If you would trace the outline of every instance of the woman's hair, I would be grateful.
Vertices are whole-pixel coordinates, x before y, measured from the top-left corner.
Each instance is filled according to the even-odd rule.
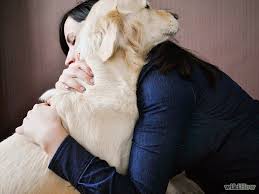
[[[60,45],[65,55],[67,55],[67,54],[69,50],[64,33],[64,25],[68,17],[70,17],[76,21],[77,22],[81,22],[86,18],[89,13],[89,12],[92,7],[98,0],[86,0],[86,1],[81,3],[66,13],[63,17],[60,23],[59,28],[59,35]]]
[[[215,66],[196,56],[192,53],[186,49],[182,47],[171,41],[166,41],[162,43],[153,48],[149,53],[147,57],[147,61],[148,61],[159,67],[160,72],[164,73],[165,74],[169,72],[170,70],[175,69],[181,77],[187,80],[190,80],[193,70],[194,66],[202,68],[201,69],[208,81],[210,86],[213,87],[215,86],[217,79],[221,75],[221,71]]]
[[[176,69],[179,74],[185,79],[190,79],[192,72],[194,66],[199,66],[202,70],[209,83],[211,87],[215,86],[217,78],[221,71],[215,66],[203,60],[196,56],[186,49],[183,48],[173,42],[169,41],[165,41],[152,49],[149,53],[147,57],[147,61],[154,63],[159,67],[161,72],[165,74],[171,70]],[[64,25],[68,17],[72,17],[75,21],[80,22],[84,20],[88,16],[89,12],[92,7],[98,0],[88,0],[78,5],[66,13],[63,17],[60,23],[59,30],[60,46],[66,56],[69,50],[64,33]]]

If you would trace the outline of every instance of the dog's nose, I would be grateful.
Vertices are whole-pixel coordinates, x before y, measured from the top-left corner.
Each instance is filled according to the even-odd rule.
[[[174,15],[173,16],[177,21],[179,18],[178,14],[170,12],[172,14],[170,15]]]

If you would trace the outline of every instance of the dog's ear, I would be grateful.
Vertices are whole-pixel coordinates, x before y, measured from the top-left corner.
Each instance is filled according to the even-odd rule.
[[[112,57],[116,50],[118,45],[118,42],[119,34],[122,28],[122,23],[121,19],[122,19],[118,11],[112,11],[106,16],[102,25],[103,30],[102,35],[102,40],[99,49],[98,53],[103,62],[107,61],[108,60]]]
[[[111,58],[116,49],[116,44],[118,32],[117,26],[111,23],[105,31],[103,37],[98,53],[103,62],[105,62]]]

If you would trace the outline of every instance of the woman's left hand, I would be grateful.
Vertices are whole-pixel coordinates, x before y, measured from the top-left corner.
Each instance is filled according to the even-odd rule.
[[[55,109],[45,103],[41,103],[43,104],[38,104],[34,105],[33,109],[28,112],[26,118],[24,118],[22,126],[16,128],[16,133],[27,136],[29,138],[38,145],[52,158],[59,146],[66,137],[68,134],[62,125],[61,120]]]

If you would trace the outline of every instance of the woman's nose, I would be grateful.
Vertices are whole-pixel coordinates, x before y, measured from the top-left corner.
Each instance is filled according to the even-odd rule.
[[[65,61],[65,66],[69,66],[70,64],[75,62],[75,57],[74,56],[70,56],[68,55]]]

